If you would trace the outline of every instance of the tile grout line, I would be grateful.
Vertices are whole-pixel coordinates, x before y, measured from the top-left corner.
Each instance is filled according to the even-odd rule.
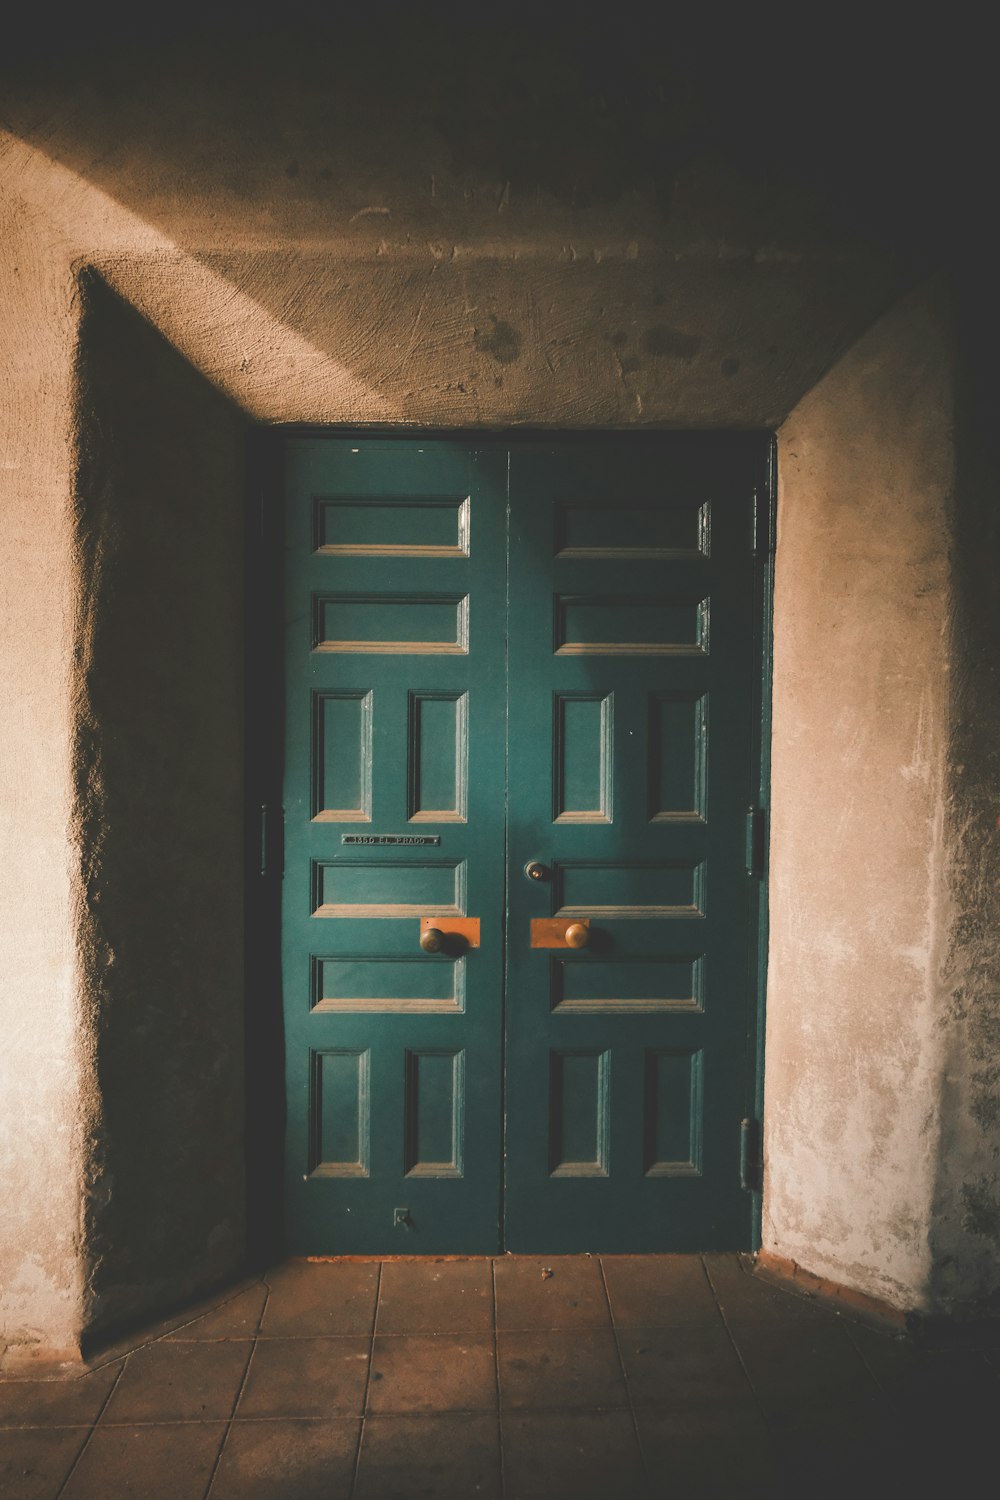
[[[388,1345],[397,1342],[414,1341],[437,1342],[491,1332],[489,1328],[464,1327],[445,1332],[418,1331],[394,1333],[380,1332],[378,1337]],[[259,1341],[263,1344],[349,1343],[367,1335],[354,1334],[279,1335],[263,1335]],[[576,1324],[554,1328],[550,1327],[522,1327],[506,1329],[504,1333],[537,1334],[577,1330]],[[250,1342],[248,1337],[241,1340],[228,1340],[224,1342]]]
[[[353,1470],[347,1500],[352,1500],[357,1487],[364,1439],[369,1394],[374,1356],[374,1342],[377,1330],[381,1296],[381,1282],[384,1263],[380,1259],[377,1263],[377,1272],[374,1309],[369,1339],[369,1357],[361,1408]]]
[[[619,1331],[610,1296],[603,1256],[597,1257],[603,1287],[605,1294],[617,1354],[628,1404],[628,1409],[647,1491],[651,1496],[653,1489],[653,1478],[648,1465],[644,1446],[640,1437],[631,1388],[627,1375],[620,1342]]]
[[[854,1329],[846,1319],[842,1329],[872,1383],[876,1398],[873,1404],[879,1413],[879,1420],[884,1423],[897,1423],[901,1420],[902,1414],[897,1405],[897,1393],[891,1387],[889,1382],[881,1379],[854,1334]]]
[[[766,1432],[773,1443],[775,1439],[775,1432],[766,1410],[754,1383],[750,1376],[742,1351],[732,1330],[721,1303],[704,1256],[700,1254],[699,1259],[714,1302],[727,1335],[732,1346],[765,1426]]]
[[[497,1323],[496,1272],[496,1258],[490,1257],[490,1270],[492,1305],[492,1320],[494,1347],[494,1365],[497,1413],[498,1460],[501,1498],[505,1495],[506,1484],[504,1462],[504,1448],[501,1403],[499,1362],[499,1333]]]
[[[613,1404],[603,1401],[582,1405],[573,1402],[551,1403],[536,1401],[528,1405],[505,1408],[512,1414],[541,1413],[569,1414],[591,1411],[623,1412],[628,1409],[627,1403]],[[388,1418],[411,1417],[421,1419],[439,1416],[488,1416],[493,1408],[457,1405],[436,1407],[418,1410],[403,1406],[382,1409],[376,1415]],[[358,1420],[357,1413],[340,1411],[330,1414],[291,1416],[285,1412],[242,1419],[236,1418],[234,1425],[256,1426],[292,1421],[308,1424],[332,1422],[343,1423]],[[229,1420],[217,1417],[157,1420],[153,1419],[102,1423],[102,1431],[130,1428],[174,1428],[214,1426]],[[89,1423],[25,1424],[0,1429],[5,1434],[23,1432],[45,1432],[57,1427],[63,1430],[89,1430]]]
[[[213,1314],[253,1289],[255,1282],[251,1282],[250,1286],[244,1286],[197,1315],[184,1319],[166,1331],[153,1337],[146,1341],[147,1346],[170,1338],[184,1329],[193,1326],[203,1319]],[[262,1276],[259,1281],[266,1287],[269,1298],[270,1290]],[[258,1328],[260,1322],[258,1317]]]
[[[164,1331],[138,1340],[138,1342],[122,1351],[119,1345],[111,1346],[119,1351],[107,1355],[88,1365],[86,1373],[91,1374],[133,1354],[170,1338],[185,1328],[190,1327],[234,1301],[252,1289],[255,1283],[251,1282],[249,1286],[243,1286],[196,1316],[183,1319]],[[221,1342],[224,1340],[211,1340],[211,1342]]]
[[[270,1298],[271,1289],[265,1277],[261,1277],[261,1283],[264,1287],[266,1295],[258,1317],[252,1339],[252,1345],[245,1369],[234,1398],[232,1406],[212,1468],[204,1494],[204,1500],[208,1500],[226,1447],[231,1433],[236,1412],[248,1379],[256,1352],[259,1333]]]
[[[99,1424],[122,1378],[129,1356],[127,1355],[121,1360],[121,1367],[96,1416],[90,1425],[88,1434],[56,1493],[56,1500],[61,1497],[80,1463],[91,1442]]]
[[[855,1337],[851,1328],[845,1324],[845,1332],[850,1343],[879,1393],[888,1397],[888,1391],[876,1374],[872,1365]]]

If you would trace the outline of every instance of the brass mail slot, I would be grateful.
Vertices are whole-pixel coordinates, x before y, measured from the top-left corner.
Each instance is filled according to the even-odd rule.
[[[574,918],[540,918],[531,920],[531,948],[578,948],[585,947],[589,940],[589,918],[572,917]]]

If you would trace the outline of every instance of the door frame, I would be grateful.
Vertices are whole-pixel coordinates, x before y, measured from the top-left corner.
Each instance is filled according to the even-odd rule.
[[[285,1113],[283,1002],[281,975],[282,796],[284,709],[282,568],[284,521],[280,490],[281,447],[289,438],[386,439],[496,445],[589,442],[653,444],[666,438],[673,429],[410,428],[401,424],[328,425],[289,423],[251,430],[248,443],[245,543],[244,662],[245,742],[244,781],[245,835],[246,1110],[245,1116],[248,1261],[262,1266],[284,1255],[284,1147]],[[755,502],[754,537],[753,650],[761,670],[755,677],[751,764],[756,777],[755,820],[748,819],[748,860],[753,863],[748,976],[754,1001],[754,1025],[748,1030],[748,1076],[752,1081],[742,1164],[751,1201],[751,1251],[761,1246],[763,1194],[762,1157],[768,940],[774,580],[777,510],[777,447],[774,433],[763,429],[758,434],[766,450]],[[721,442],[738,434],[730,429],[682,429]]]

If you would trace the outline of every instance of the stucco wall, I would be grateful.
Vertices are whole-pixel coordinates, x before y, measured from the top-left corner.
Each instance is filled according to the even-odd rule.
[[[0,782],[0,931],[2,935],[0,998],[0,1307],[0,1355],[8,1342],[12,1359],[35,1347],[71,1353],[80,1329],[82,1288],[80,1247],[85,1101],[89,1070],[89,1039],[80,1014],[74,878],[75,848],[71,778],[77,589],[72,543],[74,450],[71,442],[74,335],[78,319],[73,276],[33,223],[0,201],[0,340],[4,348],[0,393],[4,417],[0,437],[0,613]]]
[[[800,403],[779,430],[779,509],[775,612],[771,937],[767,1031],[765,1248],[832,1279],[908,1308],[931,1308],[931,1206],[941,1161],[946,1057],[941,973],[949,923],[945,859],[952,589],[949,555],[954,489],[952,324],[946,287],[934,281],[881,319]]]

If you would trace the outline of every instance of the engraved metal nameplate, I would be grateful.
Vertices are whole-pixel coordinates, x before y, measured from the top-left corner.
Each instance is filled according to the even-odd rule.
[[[441,842],[440,835],[368,835],[342,834],[341,839],[342,845],[363,846],[439,846]]]

